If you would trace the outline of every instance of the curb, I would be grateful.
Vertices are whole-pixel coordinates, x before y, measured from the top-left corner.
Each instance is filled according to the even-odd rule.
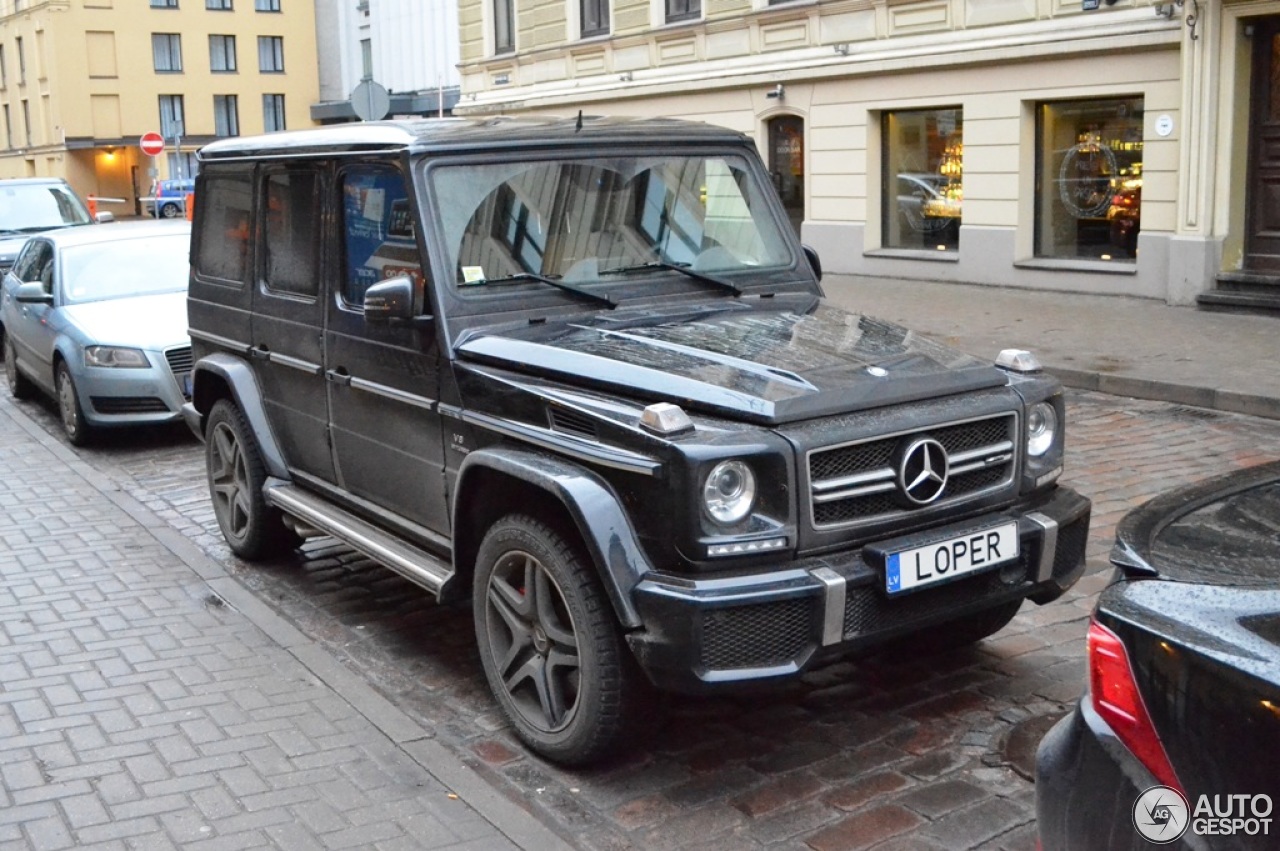
[[[219,597],[285,650],[412,760],[455,794],[506,838],[527,851],[563,851],[574,847],[532,814],[502,794],[450,749],[434,740],[434,733],[422,727],[333,655],[302,633],[192,542],[119,487],[117,483],[81,459],[78,454],[47,433],[16,404],[0,410],[60,462],[112,504],[130,517]]]
[[[1280,419],[1280,399],[1235,391],[1146,379],[1045,365],[1044,371],[1056,377],[1067,387],[1104,393],[1108,395],[1153,400],[1271,419]]]

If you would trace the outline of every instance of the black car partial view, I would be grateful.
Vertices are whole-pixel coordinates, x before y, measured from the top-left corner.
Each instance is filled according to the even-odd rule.
[[[819,257],[799,244],[752,140],[739,133],[692,122],[579,117],[385,122],[221,140],[200,150],[188,309],[195,364],[187,421],[204,440],[215,515],[232,550],[246,560],[278,556],[312,533],[332,535],[446,601],[472,599],[481,658],[495,697],[521,739],[549,759],[586,763],[625,744],[650,712],[650,687],[697,693],[780,682],[833,658],[933,628],[952,646],[978,641],[1005,626],[1027,598],[1040,605],[1059,597],[1081,575],[1091,502],[1058,482],[1064,468],[1065,412],[1061,385],[1027,352],[1008,350],[987,362],[891,324],[840,310],[823,300]]]
[[[1089,689],[1077,708],[1050,730],[1039,747],[1036,774],[1038,828],[1043,850],[1152,848],[1273,849],[1280,847],[1280,776],[1275,767],[1280,748],[1280,465],[1272,463],[1165,494],[1128,514],[1119,526],[1112,561],[1117,568],[1114,581],[1101,593],[1088,632]]]

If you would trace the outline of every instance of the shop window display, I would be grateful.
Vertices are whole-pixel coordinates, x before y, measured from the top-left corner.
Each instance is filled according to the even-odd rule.
[[[963,160],[962,111],[957,108],[887,112],[883,115],[882,124],[884,160],[882,194],[884,200],[883,245],[887,248],[957,251],[958,247],[963,195],[962,188]]]
[[[1043,103],[1037,110],[1037,156],[1036,255],[1042,257],[1124,262],[1136,260],[1141,206],[1143,143],[1143,99],[1137,97]]]

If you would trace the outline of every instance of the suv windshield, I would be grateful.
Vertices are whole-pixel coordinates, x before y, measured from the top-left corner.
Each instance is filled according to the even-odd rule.
[[[624,286],[642,277],[675,277],[682,269],[706,274],[692,277],[705,283],[737,273],[789,266],[794,260],[787,240],[767,203],[767,195],[744,159],[730,155],[675,156],[666,155],[444,166],[432,172],[432,187],[459,293],[465,296],[488,292],[490,286],[546,287],[548,279],[588,290]]]
[[[88,224],[92,221],[86,208],[66,185],[54,183],[50,184],[24,184],[0,185],[0,230],[7,231],[32,232],[72,225]]]

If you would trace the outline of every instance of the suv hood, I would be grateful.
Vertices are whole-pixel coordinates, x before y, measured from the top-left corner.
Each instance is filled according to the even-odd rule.
[[[1006,375],[992,365],[919,336],[898,325],[841,310],[807,296],[724,301],[687,308],[598,314],[577,320],[472,332],[456,349],[461,358],[655,401],[669,401],[696,410],[769,424],[781,423],[1006,385]]]

